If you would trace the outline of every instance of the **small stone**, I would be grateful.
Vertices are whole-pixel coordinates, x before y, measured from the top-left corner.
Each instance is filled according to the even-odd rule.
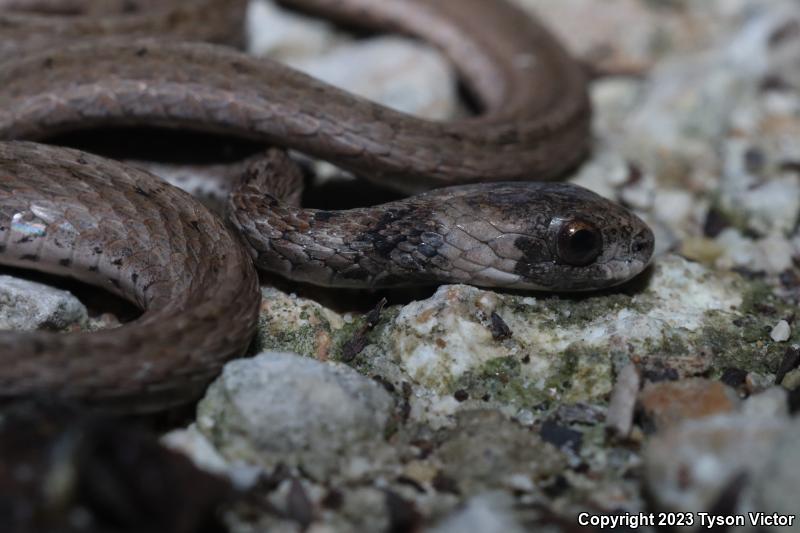
[[[788,394],[786,390],[780,387],[775,386],[751,396],[744,401],[742,405],[742,413],[757,418],[768,417],[766,418],[788,417]]]
[[[393,400],[382,386],[342,364],[321,362],[289,353],[265,352],[253,358],[236,360],[226,365],[221,376],[213,383],[198,407],[198,428],[228,460],[244,460],[270,468],[278,464],[300,465],[313,476],[340,469],[340,461],[365,453],[365,449],[383,443],[383,434],[392,413]]]
[[[638,370],[634,364],[628,364],[619,372],[609,404],[606,420],[606,425],[620,437],[626,437],[632,429],[635,406],[641,380]]]
[[[696,420],[687,420],[655,435],[648,444],[644,452],[645,470],[645,480],[658,507],[668,511],[706,511],[712,507],[726,488],[740,475],[760,471],[770,458],[776,439],[785,428],[786,418],[758,417],[738,413],[713,416]]]
[[[466,494],[474,494],[489,490],[507,488],[512,484],[519,485],[519,476],[524,476],[535,482],[560,473],[566,466],[565,456],[554,447],[526,428],[506,418],[496,411],[478,410],[462,412],[457,415],[455,428],[442,431],[439,437],[441,444],[433,455],[443,466],[441,475],[454,480],[459,490]]]
[[[786,373],[784,377],[781,382],[781,385],[786,389],[792,391],[800,388],[800,369],[795,369]]]
[[[646,416],[659,431],[687,419],[697,419],[721,413],[734,411],[738,406],[739,400],[734,390],[720,382],[699,378],[691,378],[678,381],[671,381],[646,384],[639,396],[639,402]]]
[[[797,491],[800,486],[800,435],[800,419],[795,418],[781,435],[777,439],[775,445],[768,453],[766,464],[762,470],[754,477],[752,485],[752,492],[754,496],[756,509],[795,517],[791,527],[767,527],[765,531],[800,532],[800,518],[797,505]]]
[[[774,342],[782,342],[786,341],[790,338],[791,334],[791,328],[786,320],[781,320],[771,329],[770,336]]]
[[[88,314],[84,305],[69,292],[26,280],[5,275],[0,275],[0,330],[16,330],[27,331],[40,330],[61,331],[79,329],[86,326],[88,322]]]
[[[498,491],[478,495],[468,500],[463,508],[446,518],[442,522],[430,529],[428,533],[475,533],[492,532],[521,533],[525,531],[515,519],[513,509],[515,502],[511,495]]]
[[[745,388],[750,394],[754,394],[770,388],[775,382],[775,375],[755,372],[749,372],[745,380]]]
[[[568,450],[572,452],[576,455],[580,453],[580,449],[582,445],[583,433],[558,424],[552,420],[548,420],[543,423],[539,433],[543,441],[551,443],[561,450]]]

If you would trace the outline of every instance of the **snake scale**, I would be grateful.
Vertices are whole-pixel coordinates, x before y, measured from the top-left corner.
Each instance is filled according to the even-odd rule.
[[[642,221],[622,207],[576,186],[546,182],[579,163],[589,148],[591,113],[583,71],[543,26],[506,2],[477,0],[294,0],[281,3],[369,29],[411,34],[440,47],[456,66],[467,89],[482,104],[479,115],[451,122],[435,122],[399,113],[341,91],[277,63],[253,58],[220,43],[238,43],[245,2],[241,0],[0,0],[0,225],[0,264],[69,276],[116,293],[144,310],[140,317],[116,329],[92,333],[0,332],[0,398],[45,394],[126,410],[152,410],[195,399],[228,359],[243,354],[255,329],[260,297],[254,265],[302,281],[330,286],[365,287],[451,282],[546,290],[584,290],[608,287],[629,279],[646,267],[653,250],[653,234]],[[248,164],[228,202],[228,225],[185,193],[142,170],[84,152],[37,143],[58,135],[95,128],[143,125],[222,134],[257,141],[270,148]],[[296,149],[404,193],[420,193],[398,202],[346,211],[303,210],[294,200],[302,176],[282,149]]]

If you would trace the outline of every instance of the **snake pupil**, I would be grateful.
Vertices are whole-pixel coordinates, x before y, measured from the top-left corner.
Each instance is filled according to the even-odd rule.
[[[603,244],[601,232],[593,225],[581,220],[575,220],[564,223],[558,233],[557,242],[557,251],[559,259],[567,264],[575,266],[584,266],[593,262],[601,253]]]

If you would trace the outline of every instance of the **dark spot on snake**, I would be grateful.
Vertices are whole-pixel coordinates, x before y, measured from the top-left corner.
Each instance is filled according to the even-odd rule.
[[[54,61],[52,57],[48,57],[46,58],[45,58],[42,64],[42,66],[46,69],[50,69],[54,66]]]
[[[119,258],[112,261],[111,264],[117,266],[122,266],[123,262],[124,261],[120,258]]]
[[[76,162],[82,165],[87,165],[88,163],[88,162],[83,155],[79,155],[77,159],[76,158]]]
[[[89,266],[88,269],[91,272],[98,272],[98,266],[94,265],[93,266]]]
[[[532,266],[553,259],[549,257],[549,252],[542,242],[526,237],[519,237],[514,242],[514,246],[522,252],[522,257],[517,262],[515,266],[514,272],[519,275],[529,277],[532,272]]]
[[[39,256],[35,254],[25,254],[27,255],[22,255],[19,260],[27,261],[31,261],[35,262],[40,260]]]
[[[428,258],[431,258],[437,255],[436,249],[429,245],[425,243],[418,245],[417,249],[422,255]]]
[[[146,55],[147,55],[148,51],[147,48],[141,48],[137,50],[135,54],[138,57],[142,57]]]
[[[424,243],[432,247],[437,248],[441,247],[443,244],[443,239],[440,234],[426,231],[421,233],[420,237]]]
[[[135,272],[131,274],[131,280],[133,284],[136,284],[139,278],[139,275]]]
[[[68,258],[62,258],[58,262],[60,266],[68,267],[69,266],[72,264],[72,260]]]
[[[151,196],[149,192],[146,191],[139,186],[137,186],[139,185],[135,186],[134,190],[136,193],[149,198]]]
[[[32,240],[30,236],[26,235],[17,240],[16,243],[17,244],[21,244],[30,242]]]
[[[190,221],[189,224],[194,230],[199,232],[200,230],[200,225],[198,221],[196,220],[192,220],[194,221]]]
[[[93,252],[98,255],[103,253],[102,247],[96,246],[93,248]]]
[[[410,254],[404,253],[400,254],[396,257],[396,263],[403,268],[416,271],[423,271],[424,267],[421,263]]]

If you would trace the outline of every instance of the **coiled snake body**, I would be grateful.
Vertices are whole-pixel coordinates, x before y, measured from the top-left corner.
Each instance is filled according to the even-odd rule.
[[[144,310],[140,318],[114,330],[95,333],[0,332],[0,396],[11,397],[40,392],[129,409],[154,409],[194,398],[228,359],[242,354],[254,330],[259,298],[252,256],[259,266],[294,279],[332,286],[378,286],[446,282],[552,290],[586,290],[616,285],[643,270],[652,254],[653,236],[645,224],[625,209],[575,185],[540,183],[560,175],[582,158],[588,148],[590,113],[583,72],[542,26],[506,3],[481,0],[300,0],[284,3],[376,28],[415,34],[439,46],[457,66],[467,87],[485,108],[479,116],[454,122],[432,122],[398,113],[333,88],[281,65],[252,58],[225,46],[182,42],[187,39],[227,40],[244,9],[243,1],[180,1],[0,0],[0,139],[42,141],[57,134],[102,126],[144,125],[222,133],[306,152],[402,192],[430,191],[398,202],[342,212],[302,209],[291,202],[301,175],[282,150],[272,149],[250,164],[229,201],[230,221],[247,243],[188,195],[139,170],[83,152],[28,142],[0,142],[0,263],[75,277],[126,297]],[[79,41],[87,34],[100,40]]]

